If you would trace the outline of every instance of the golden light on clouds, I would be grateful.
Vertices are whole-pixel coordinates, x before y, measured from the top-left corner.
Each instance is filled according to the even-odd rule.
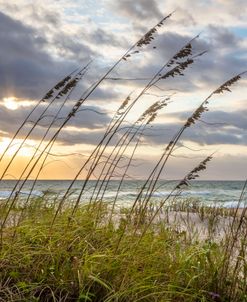
[[[28,100],[19,99],[19,98],[12,96],[10,97],[6,97],[1,101],[1,105],[2,105],[6,108],[10,110],[16,110],[20,108],[21,107],[27,107],[32,105],[32,101]]]
[[[7,97],[3,99],[3,104],[7,109],[14,110],[18,109],[18,107],[19,107],[17,102],[17,98],[13,97]]]
[[[223,0],[209,1],[196,1],[193,10],[188,10],[188,0],[179,0],[179,10],[173,0],[166,0],[166,7],[159,0],[145,1],[140,0],[137,8],[131,1],[84,1],[33,1],[40,18],[32,14],[33,6],[29,5],[30,0],[17,0],[14,8],[10,7],[6,1],[0,0],[3,24],[8,32],[0,31],[4,48],[0,71],[4,70],[1,82],[0,115],[0,156],[8,146],[11,137],[15,137],[13,144],[3,158],[2,166],[16,154],[10,169],[17,175],[33,155],[32,165],[37,159],[44,148],[44,153],[37,163],[40,167],[49,150],[40,178],[74,178],[77,172],[104,137],[100,149],[104,153],[98,169],[102,168],[106,158],[112,154],[112,159],[123,151],[129,139],[121,164],[134,154],[133,171],[135,167],[142,175],[146,175],[145,164],[154,166],[170,141],[177,137],[177,132],[208,95],[232,76],[244,70],[247,46],[246,37],[246,20],[233,13],[236,1]],[[230,93],[214,94],[208,105],[209,112],[203,114],[201,120],[183,133],[171,156],[171,177],[180,177],[179,169],[182,161],[188,161],[187,172],[192,160],[198,160],[216,151],[215,156],[229,165],[228,158],[231,154],[242,161],[242,175],[247,174],[244,164],[247,152],[246,141],[246,74]],[[65,95],[55,95],[60,90],[54,89],[51,97],[42,101],[42,97],[63,77],[76,68],[87,64],[93,58],[92,64],[84,69],[82,81],[65,102]],[[183,77],[164,76],[171,66],[167,62],[189,41],[193,52],[192,56],[195,64],[186,70]],[[175,10],[169,21],[153,35],[153,41],[144,47],[134,47],[127,60],[122,60],[108,73],[109,68],[115,64],[127,49],[137,41],[163,17]],[[137,132],[131,132],[129,126],[133,125],[149,106],[168,97],[167,105],[160,110],[153,124],[148,124],[143,133],[136,128]],[[132,104],[113,135],[104,136],[104,130],[116,120],[111,121],[116,112],[129,94]],[[76,114],[69,114],[81,95],[87,95]],[[49,140],[57,133],[55,143],[50,151]],[[240,9],[244,0],[236,0]],[[217,19],[219,7],[221,12],[221,20]],[[209,51],[202,56],[196,56],[203,51]],[[190,40],[201,31],[200,37]],[[20,147],[25,136],[28,140]],[[89,172],[85,169],[82,178]],[[143,164],[143,169],[135,162]],[[8,69],[4,69],[8,61]],[[100,79],[106,73],[107,76]]]
[[[29,157],[33,154],[34,150],[35,142],[31,140],[27,140],[24,146],[19,150],[18,155],[21,156],[25,157]],[[22,139],[16,139],[6,153],[6,156],[13,156],[19,148],[23,141]],[[5,150],[9,144],[11,140],[12,139],[8,138],[4,137],[6,138],[2,138],[0,145],[0,154],[2,154]],[[14,110],[13,108],[12,110]]]

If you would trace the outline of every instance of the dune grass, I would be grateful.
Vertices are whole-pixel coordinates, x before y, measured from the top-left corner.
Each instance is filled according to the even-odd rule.
[[[150,172],[144,176],[145,181],[137,193],[133,205],[129,208],[118,208],[117,203],[122,184],[129,177],[128,173],[146,131],[154,121],[159,111],[168,105],[173,95],[162,89],[162,83],[168,79],[182,76],[205,52],[195,52],[194,45],[199,36],[195,36],[182,46],[148,78],[141,78],[140,90],[124,100],[106,127],[105,132],[89,155],[80,163],[74,178],[62,197],[55,200],[45,195],[39,198],[32,198],[32,191],[44,167],[60,134],[78,112],[90,110],[84,104],[103,82],[111,80],[119,81],[134,81],[139,79],[114,78],[113,73],[119,65],[129,62],[134,69],[134,58],[136,54],[142,55],[143,50],[150,52],[159,50],[152,43],[160,29],[173,14],[169,14],[148,31],[121,56],[104,74],[100,76],[83,91],[80,97],[74,97],[73,93],[80,81],[86,77],[90,63],[67,76],[53,87],[36,105],[17,130],[0,159],[2,161],[22,131],[27,131],[22,137],[22,142],[1,172],[0,181],[5,178],[27,140],[33,138],[33,131],[39,128],[43,133],[33,154],[19,176],[8,198],[0,202],[0,301],[38,301],[42,302],[79,301],[116,301],[120,302],[143,301],[202,301],[247,301],[247,274],[246,253],[247,243],[246,220],[246,207],[238,216],[237,209],[232,212],[216,208],[206,208],[190,202],[180,204],[176,202],[183,189],[189,185],[190,181],[196,179],[212,158],[211,154],[205,158],[176,184],[169,194],[158,203],[152,203],[153,193],[159,189],[158,184],[169,160],[173,155],[184,133],[197,122],[206,111],[214,96],[230,90],[247,72],[242,72],[219,84],[183,122],[180,128],[168,141]],[[135,121],[129,119],[129,114],[137,103],[142,101],[147,94],[159,98],[138,116]],[[105,204],[104,197],[110,183],[117,176],[119,184],[112,203]],[[73,185],[81,177],[82,171],[86,175],[75,201],[71,203],[69,197],[73,190]],[[87,204],[82,203],[82,196],[87,191],[92,179],[98,179]],[[35,180],[26,199],[20,193],[30,179]],[[246,182],[239,200],[239,206],[246,192]],[[37,119],[29,120],[38,109],[41,110]],[[205,235],[199,236],[202,225],[205,229]],[[66,108],[68,109],[65,115],[60,112]],[[43,125],[41,121],[48,119],[47,124]],[[56,106],[56,110],[51,111],[51,106]],[[169,206],[171,198],[174,204]],[[216,236],[219,229],[221,236]]]
[[[201,240],[193,235],[193,231],[179,229],[178,225],[169,223],[164,219],[158,219],[149,227],[147,232],[142,236],[143,230],[149,222],[149,213],[136,230],[135,219],[129,218],[129,209],[122,209],[115,214],[115,223],[109,223],[109,205],[105,204],[91,205],[80,205],[75,215],[70,217],[71,210],[68,205],[60,215],[51,228],[51,222],[55,212],[56,204],[47,204],[43,197],[32,201],[29,207],[25,209],[25,214],[16,226],[22,206],[16,208],[3,234],[4,239],[0,254],[0,301],[247,301],[246,290],[246,263],[243,259],[243,255],[236,272],[236,263],[240,258],[235,249],[225,252],[232,236],[229,229],[220,241],[214,241],[212,235]],[[235,240],[235,246],[241,244],[242,254],[246,249],[247,242]],[[203,218],[212,217],[213,212],[208,211]],[[223,273],[224,263],[229,260],[227,269]],[[218,213],[218,217],[223,217],[222,213]],[[235,219],[236,226],[240,219]]]

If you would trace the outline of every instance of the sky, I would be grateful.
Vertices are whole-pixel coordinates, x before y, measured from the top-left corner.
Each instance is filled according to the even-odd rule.
[[[233,76],[247,70],[247,8],[245,0],[135,0],[45,0],[41,1],[17,0],[8,1],[0,0],[0,155],[4,150],[22,122],[46,92],[60,80],[77,68],[81,68],[91,62],[87,72],[67,103],[61,111],[60,116],[64,117],[83,92],[99,79],[125,52],[133,44],[164,17],[173,11],[173,14],[155,34],[152,43],[142,48],[140,52],[120,64],[98,87],[86,101],[81,110],[68,122],[59,135],[52,150],[56,156],[49,156],[39,178],[46,179],[73,179],[78,170],[100,140],[115,111],[129,94],[134,98],[161,66],[192,38],[199,34],[192,44],[194,55],[206,51],[184,73],[183,77],[179,76],[162,81],[158,88],[153,87],[148,94],[141,98],[127,117],[126,124],[133,123],[148,106],[165,96],[170,96],[169,104],[161,110],[152,125],[144,134],[135,157],[135,164],[129,171],[130,176],[137,179],[147,177],[168,143],[190,115],[211,92]],[[180,179],[201,160],[214,152],[213,159],[200,179],[232,180],[245,179],[247,175],[247,87],[247,75],[243,75],[240,81],[231,87],[232,92],[214,95],[208,106],[209,111],[204,113],[200,121],[185,131],[179,142],[162,175],[164,179]],[[28,139],[5,174],[4,178],[19,178],[43,136],[49,122],[48,116],[40,122]],[[27,133],[45,105],[34,112],[0,163],[0,169],[4,169]],[[61,101],[57,100],[49,109],[50,115],[55,113]],[[42,146],[46,143],[58,125],[53,125]],[[110,152],[117,141],[117,136],[111,143],[106,152]],[[82,171],[80,178],[84,178],[86,171]],[[111,78],[130,79],[115,81]],[[31,177],[35,177],[35,170]]]

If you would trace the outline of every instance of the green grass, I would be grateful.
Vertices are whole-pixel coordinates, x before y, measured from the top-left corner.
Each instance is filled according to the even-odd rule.
[[[3,237],[3,243],[0,253],[0,301],[130,301],[247,301],[245,292],[246,286],[246,262],[242,262],[236,275],[234,271],[234,259],[229,262],[228,269],[223,272],[223,268],[227,258],[225,254],[225,241],[215,242],[211,239],[201,240],[191,240],[186,231],[179,231],[163,221],[154,223],[149,228],[140,241],[140,237],[147,221],[143,221],[135,233],[135,225],[126,217],[127,210],[122,210],[119,224],[108,223],[108,209],[106,205],[92,207],[81,205],[73,218],[69,220],[71,208],[67,207],[59,216],[52,228],[50,228],[51,222],[55,212],[55,206],[48,206],[42,199],[38,199],[25,209],[25,214],[19,224],[14,226],[20,214],[21,208],[16,208],[11,221],[4,230]]]
[[[166,208],[169,197],[177,203],[177,198],[190,181],[200,177],[198,173],[206,169],[206,164],[212,159],[212,155],[208,156],[190,170],[156,207],[152,205],[151,198],[158,189],[158,182],[168,162],[173,155],[183,134],[198,121],[208,108],[212,98],[224,92],[231,92],[231,86],[240,80],[247,72],[240,72],[216,87],[186,119],[164,146],[158,159],[145,179],[143,185],[138,189],[137,196],[131,210],[124,208],[118,213],[114,213],[123,181],[129,178],[129,168],[132,167],[146,130],[151,126],[160,110],[169,105],[173,94],[163,96],[157,92],[167,79],[183,76],[185,71],[206,52],[197,53],[194,43],[200,36],[195,36],[177,50],[167,62],[163,62],[132,97],[132,93],[123,101],[106,128],[104,134],[86,159],[79,166],[75,176],[61,199],[53,202],[47,197],[31,199],[33,189],[44,167],[48,164],[47,160],[51,154],[54,161],[57,156],[51,151],[60,133],[74,116],[84,110],[90,110],[84,105],[101,84],[111,78],[119,65],[129,61],[129,77],[134,81],[131,70],[135,70],[140,59],[134,60],[136,54],[142,55],[144,47],[150,44],[155,37],[158,30],[173,13],[151,28],[134,44],[102,75],[95,79],[83,93],[79,99],[71,95],[86,73],[90,63],[83,68],[73,72],[55,85],[35,106],[18,128],[0,158],[1,163],[17,137],[22,139],[16,150],[3,167],[0,177],[0,181],[12,174],[11,169],[20,151],[29,139],[33,138],[33,131],[38,127],[43,129],[40,139],[28,161],[17,180],[8,199],[0,204],[0,302],[23,301],[79,301],[94,302],[109,301],[121,302],[142,301],[150,302],[167,301],[234,301],[247,301],[247,275],[246,252],[247,248],[246,215],[240,216],[214,208],[204,208],[190,202]],[[154,103],[133,120],[130,116],[138,102],[143,102],[146,95],[158,97]],[[120,177],[120,182],[112,205],[104,205],[104,196],[108,189],[110,181]],[[84,172],[84,180],[77,198],[72,206],[68,202],[74,184]],[[81,205],[81,196],[87,191],[91,178],[98,180],[88,201],[90,205]],[[193,223],[192,214],[197,214],[202,224],[206,225],[207,235],[201,238]],[[171,224],[171,216],[174,211],[187,213],[180,221],[183,225]],[[217,226],[222,220],[231,222],[222,237],[217,236]],[[20,193],[29,179],[34,179],[29,195],[23,198]],[[52,113],[51,120],[46,126],[40,127],[40,120]],[[27,127],[37,107],[41,109],[37,118]],[[145,49],[154,57],[158,50],[156,46]],[[70,109],[65,118],[60,112],[68,105]],[[239,205],[243,199],[247,185],[246,181],[239,200]],[[19,135],[23,128],[27,129],[25,134]],[[121,76],[114,81],[122,81],[125,77]],[[56,105],[56,110],[50,110],[51,105]],[[139,78],[148,76],[144,74]]]

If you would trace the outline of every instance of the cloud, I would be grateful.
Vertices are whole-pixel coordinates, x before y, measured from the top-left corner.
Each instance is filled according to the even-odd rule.
[[[29,94],[37,97],[37,91],[44,91],[44,87],[49,87],[48,83],[58,78],[69,70],[69,66],[74,67],[76,63],[86,62],[91,57],[100,57],[104,61],[109,61],[112,47],[119,49],[120,53],[128,46],[129,33],[125,32],[125,39],[118,37],[118,32],[108,32],[91,20],[89,25],[82,29],[78,21],[71,24],[66,24],[63,19],[64,13],[58,3],[46,6],[39,4],[32,6],[24,1],[26,10],[30,11],[25,19],[28,24],[33,24],[34,28],[21,22],[21,30],[25,33],[21,36],[29,37],[22,52],[30,55],[23,58],[16,55],[16,59],[13,65],[19,70],[10,74],[8,83],[12,81],[12,86],[18,87],[18,79],[23,79],[23,83],[19,85],[19,92],[23,97],[29,88]],[[205,35],[195,43],[195,52],[209,50],[208,54],[201,58],[186,75],[185,80],[180,78],[164,83],[164,87],[168,89],[171,85],[179,90],[188,91],[195,91],[202,88],[211,87],[216,83],[221,83],[226,77],[242,70],[246,64],[244,57],[246,49],[237,36],[221,25],[209,24]],[[144,56],[140,62],[140,55],[138,59],[139,69],[131,68],[127,64],[120,71],[133,72],[134,77],[135,70],[142,75],[149,75],[157,69],[194,35],[189,28],[187,34],[176,32],[167,32],[171,24],[167,24],[165,32],[156,37],[153,43],[157,48],[148,62]],[[141,0],[136,2],[130,1],[115,2],[108,1],[110,8],[130,18],[137,18],[139,26],[144,18],[145,25],[148,14],[157,20],[161,17],[159,2]],[[12,14],[19,7],[15,3],[9,10]],[[15,46],[16,51],[21,48],[21,41],[17,40]],[[181,1],[179,6],[188,7],[187,1]],[[195,5],[196,9],[202,9],[203,4]],[[26,80],[28,73],[41,73],[32,75]],[[25,78],[20,70],[25,68]],[[12,48],[7,40],[6,48]],[[39,86],[32,88],[38,81],[39,75]],[[176,22],[177,17],[175,13],[172,19]],[[69,8],[69,2],[65,2],[65,7]],[[227,11],[229,4],[222,7]],[[239,55],[235,56],[237,46]],[[102,64],[94,68],[100,69]],[[72,4],[75,8],[78,3]],[[24,31],[29,30],[29,35]],[[169,1],[165,2],[169,7]],[[93,73],[97,75],[97,69]],[[91,78],[96,78],[93,74]]]
[[[88,47],[76,44],[72,38],[68,39],[57,38],[58,48],[60,46],[62,54],[66,54],[68,58],[60,59],[53,58],[48,50],[49,46],[47,39],[34,29],[25,25],[21,22],[17,21],[0,12],[0,25],[2,29],[0,33],[0,38],[1,44],[0,55],[2,59],[0,63],[0,97],[13,96],[31,99],[41,97],[41,93],[47,90],[51,87],[51,83],[54,83],[60,78],[72,71],[75,67],[75,52],[78,56],[83,49],[83,59],[89,60],[91,53]],[[82,59],[80,56],[76,59]]]
[[[78,143],[78,137],[82,138],[84,134],[90,137],[90,133],[95,133],[99,132],[98,137],[103,133],[106,126],[110,121],[110,116],[99,107],[84,105],[76,115],[76,116],[67,123],[67,129],[62,131],[66,131],[65,138],[67,137],[66,141],[72,144]],[[1,113],[0,128],[5,135],[3,135],[12,137],[22,122],[28,115],[31,109],[30,107],[26,107],[16,110],[9,110],[3,106],[0,106],[0,115]],[[40,120],[38,125],[32,133],[29,139],[39,140],[42,138],[48,127],[54,120],[54,115],[58,112],[59,108],[56,103],[56,106],[51,106],[45,114],[44,118]],[[19,136],[20,138],[24,138],[26,134],[33,126],[33,122],[39,120],[40,115],[46,107],[43,106],[36,109],[29,119],[24,128]],[[55,133],[64,120],[67,115],[70,111],[71,107],[66,105],[60,113],[57,120],[52,127],[47,138],[51,137],[52,133]],[[72,138],[75,133],[75,139]]]
[[[210,111],[204,114],[201,119],[204,122],[197,121],[196,124],[185,130],[181,137],[180,141],[188,143],[191,142],[204,146],[224,144],[231,145],[229,144],[238,145],[247,145],[247,110],[238,110],[233,112],[215,111]],[[156,134],[154,135],[150,135],[145,138],[147,144],[159,144],[166,145],[183,125],[186,120],[191,114],[191,112],[182,112],[180,113],[168,115],[168,117],[173,118],[175,117],[181,121],[178,122],[160,124],[156,123],[153,128],[157,130],[151,132]]]
[[[97,2],[60,0],[53,2],[46,0],[41,3],[37,1],[20,0],[9,3],[0,0],[2,11],[0,15],[0,39],[1,43],[0,54],[0,102],[6,96],[15,96],[21,100],[29,100],[34,103],[60,79],[77,67],[86,65],[92,57],[94,61],[78,89],[61,112],[61,116],[65,116],[82,93],[100,78],[126,49],[160,19],[175,9],[177,10],[172,17],[159,31],[150,45],[142,48],[140,52],[118,66],[109,76],[130,78],[145,77],[147,81],[114,81],[106,80],[101,83],[82,107],[108,112],[106,115],[99,115],[89,111],[82,111],[72,118],[65,129],[59,134],[58,142],[64,146],[73,146],[77,144],[96,144],[102,136],[110,118],[110,113],[126,96],[131,90],[135,96],[156,72],[190,39],[203,30],[200,38],[193,42],[194,54],[208,49],[208,53],[201,57],[186,71],[184,77],[175,77],[158,83],[165,93],[156,88],[148,92],[153,93],[168,94],[171,88],[178,92],[178,102],[174,106],[179,112],[175,116],[170,115],[169,122],[174,117],[180,122],[165,123],[166,114],[162,115],[155,127],[155,136],[145,136],[144,142],[149,145],[159,146],[168,143],[175,131],[190,114],[189,110],[199,101],[233,75],[247,69],[246,56],[247,45],[246,36],[243,31],[246,27],[246,10],[245,1],[216,0],[196,1],[192,8],[190,0],[175,1],[171,0],[159,1],[155,0],[121,1],[110,0]],[[234,104],[229,106],[219,101],[219,107],[202,116],[207,123],[220,123],[212,125],[199,122],[185,132],[181,140],[187,144],[194,143],[202,145],[216,146],[220,144],[243,145],[247,144],[246,131],[247,126],[246,110],[237,110],[234,105],[241,96],[237,96]],[[33,106],[21,107],[14,111],[10,111],[0,105],[0,131],[11,137]],[[151,99],[145,96],[134,109],[133,116],[127,119],[133,119],[143,111]],[[39,126],[32,137],[39,140],[46,127]],[[59,108],[53,105],[48,112],[53,113]],[[33,116],[33,120],[39,116],[39,110]],[[241,95],[246,92],[243,83]],[[50,120],[43,120],[44,124]]]
[[[162,15],[160,11],[156,2],[157,1],[151,0],[142,0],[136,1],[127,0],[123,1],[115,2],[117,1],[111,1],[110,3],[113,9],[117,9],[118,12],[124,15],[133,19],[144,20],[147,18],[156,19],[161,19]]]

